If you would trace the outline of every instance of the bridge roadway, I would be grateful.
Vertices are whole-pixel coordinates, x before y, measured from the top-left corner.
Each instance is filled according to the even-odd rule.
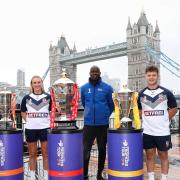
[[[85,51],[80,52],[68,55],[63,55],[61,56],[59,61],[60,63],[75,64],[81,64],[89,62],[91,62],[99,60],[103,60],[117,57],[126,56],[127,54],[127,42],[122,42],[124,43],[119,43],[102,47],[94,49],[92,49],[90,48]]]

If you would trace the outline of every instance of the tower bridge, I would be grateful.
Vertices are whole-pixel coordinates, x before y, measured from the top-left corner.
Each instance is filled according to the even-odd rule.
[[[145,68],[150,65],[156,65],[160,69],[160,62],[151,55],[146,52],[146,46],[151,47],[155,53],[160,53],[160,33],[157,21],[154,30],[152,24],[148,22],[145,12],[141,12],[140,16],[137,22],[132,25],[129,17],[126,30],[126,42],[119,43],[105,46],[93,49],[89,48],[81,52],[77,52],[75,44],[73,48],[74,49],[70,49],[68,44],[64,35],[59,39],[57,45],[50,44],[49,53],[49,60],[50,82],[51,86],[55,80],[59,79],[62,69],[62,67],[66,67],[67,72],[72,80],[76,81],[77,64],[81,64],[95,61],[113,59],[111,58],[126,56],[128,57],[128,87],[133,90],[137,90],[141,89],[146,85],[144,80],[145,72]]]
[[[117,57],[126,56],[127,54],[127,43],[125,42],[122,43],[114,44],[113,45],[109,45],[102,47],[94,49],[87,49],[86,51],[78,52],[80,53],[75,53],[70,55],[62,56],[60,60],[59,61],[60,63],[77,64],[81,64],[95,61],[109,59]]]

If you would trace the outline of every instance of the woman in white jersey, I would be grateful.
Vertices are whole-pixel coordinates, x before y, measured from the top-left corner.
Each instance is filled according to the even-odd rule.
[[[28,144],[29,158],[30,175],[31,177],[30,178],[34,180],[35,178],[36,161],[37,155],[37,141],[40,140],[41,144],[41,150],[43,158],[44,178],[45,179],[47,179],[48,175],[47,171],[48,167],[47,143],[47,134],[48,130],[50,127],[50,119],[49,114],[51,107],[51,96],[44,91],[43,83],[42,79],[38,76],[33,76],[30,83],[30,94],[26,95],[23,99],[21,105],[21,112],[22,118],[26,121],[25,132],[26,140]]]

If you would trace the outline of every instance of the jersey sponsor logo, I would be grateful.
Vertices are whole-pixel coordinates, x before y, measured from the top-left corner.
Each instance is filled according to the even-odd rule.
[[[32,105],[32,99],[28,99],[30,100],[27,100],[27,104]]]
[[[165,95],[161,94],[159,94],[159,102],[162,102],[167,99]]]
[[[96,89],[99,91],[103,91],[103,89],[101,88]]]
[[[147,97],[145,96],[142,98],[142,102],[145,103],[147,102]]]
[[[149,111],[144,111],[144,115],[147,116],[163,116],[164,114],[164,110],[151,110]]]
[[[45,105],[47,102],[46,97],[45,99],[44,97],[42,101]]]
[[[91,93],[91,89],[89,87],[88,92],[89,93]]]
[[[166,141],[166,147],[168,148],[170,146],[170,142],[168,141]]]
[[[38,112],[34,113],[28,113],[28,118],[47,118],[48,117],[48,113]]]

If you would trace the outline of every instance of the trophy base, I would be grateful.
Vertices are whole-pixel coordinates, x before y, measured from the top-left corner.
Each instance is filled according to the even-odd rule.
[[[54,121],[55,125],[56,126],[52,129],[62,129],[69,130],[67,129],[74,130],[79,128],[76,126],[76,121],[75,120],[71,121],[67,121],[63,120],[65,121]]]
[[[17,129],[12,127],[13,126],[13,122],[11,121],[0,121],[0,130],[13,130]]]
[[[134,128],[133,128],[132,121],[131,119],[127,117],[123,117],[121,121],[121,125],[119,129],[123,129],[121,128],[125,129],[136,129]]]

